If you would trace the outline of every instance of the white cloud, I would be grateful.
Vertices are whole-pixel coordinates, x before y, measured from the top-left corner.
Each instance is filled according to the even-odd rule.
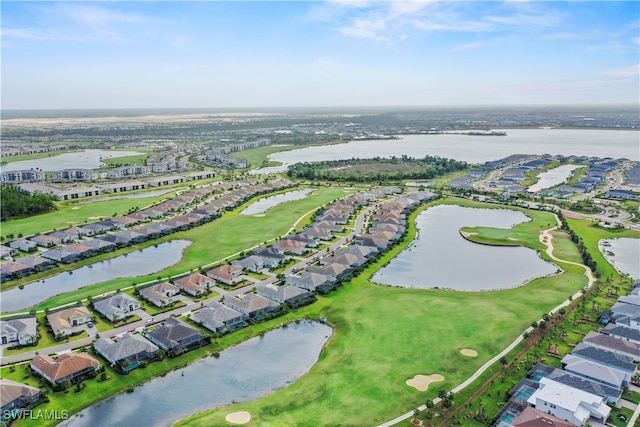
[[[620,77],[625,77],[636,76],[640,75],[640,64],[636,64],[631,66],[613,70],[609,70],[604,73],[611,76]]]

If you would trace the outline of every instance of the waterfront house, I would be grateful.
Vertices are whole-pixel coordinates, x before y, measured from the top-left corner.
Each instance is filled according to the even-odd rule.
[[[265,318],[271,313],[277,313],[282,309],[281,305],[269,299],[257,294],[251,293],[230,297],[225,299],[224,304],[247,316],[252,320],[257,321],[263,320]]]
[[[172,304],[177,300],[172,298],[180,292],[179,288],[170,283],[163,282],[161,283],[155,284],[138,290],[139,295],[153,304],[158,307],[163,307]]]
[[[20,263],[29,267],[35,272],[43,271],[57,266],[56,262],[52,260],[44,258],[41,255],[35,254],[19,258]]]
[[[140,303],[132,297],[123,293],[119,293],[102,299],[93,301],[93,306],[96,311],[112,322],[118,321],[132,315],[133,311],[140,309]]]
[[[248,316],[242,313],[216,301],[212,301],[208,306],[200,310],[192,316],[192,320],[208,329],[214,333],[223,334],[243,327],[247,325]]]
[[[92,314],[85,306],[77,306],[50,313],[46,317],[52,331],[55,336],[62,335],[70,335],[76,332],[80,331],[80,326],[92,321]]]
[[[30,363],[31,369],[53,385],[60,384],[67,380],[73,383],[82,381],[85,378],[92,376],[99,369],[100,364],[97,360],[86,353],[65,353],[54,359],[47,355],[38,355]]]
[[[37,329],[37,321],[35,316],[28,316],[30,317],[17,318],[5,320],[0,320],[0,336],[1,344],[7,344],[16,343],[20,345],[33,345],[37,343],[39,336]]]
[[[257,294],[267,298],[280,304],[287,304],[288,307],[293,308],[308,304],[316,300],[314,292],[292,285],[286,284],[279,286],[272,284],[262,285],[257,287]]]
[[[114,243],[106,240],[89,238],[91,239],[86,239],[82,241],[82,244],[92,249],[94,254],[99,254],[109,252],[115,250],[117,245]]]
[[[327,275],[306,271],[299,276],[294,275],[287,276],[286,283],[314,292],[327,293],[336,287],[336,278]]]
[[[126,372],[131,370],[139,366],[140,362],[152,360],[156,357],[159,347],[138,334],[126,333],[115,341],[110,338],[100,337],[93,345],[96,352],[106,359],[112,367],[116,366]]]
[[[17,413],[21,410],[25,410],[37,405],[40,401],[44,399],[44,395],[40,389],[5,378],[0,378],[0,410],[3,415],[4,420],[12,416],[7,414]]]
[[[183,353],[208,344],[211,339],[201,332],[182,321],[172,317],[168,317],[162,325],[154,325],[153,330],[147,331],[147,338],[157,345],[161,348],[169,352],[173,356]]]
[[[33,269],[30,267],[21,263],[13,261],[5,261],[0,264],[0,280],[4,281],[19,278],[33,273]]]

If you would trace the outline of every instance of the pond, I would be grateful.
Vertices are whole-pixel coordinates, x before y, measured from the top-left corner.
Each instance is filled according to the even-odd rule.
[[[245,215],[250,215],[263,214],[268,210],[282,203],[303,199],[314,191],[311,189],[302,189],[263,198],[251,204],[239,213]]]
[[[556,273],[560,269],[555,265],[544,261],[534,250],[523,247],[505,247],[476,244],[465,239],[459,233],[460,228],[467,226],[482,226],[500,228],[507,228],[531,220],[521,212],[507,209],[483,209],[469,208],[452,205],[441,205],[426,209],[417,216],[416,223],[419,233],[415,240],[386,266],[377,272],[373,277],[374,282],[393,286],[413,288],[439,288],[469,291],[497,290],[517,287],[536,278]]]
[[[617,238],[615,239],[606,239],[600,240],[598,244],[599,248],[609,263],[611,263],[618,272],[629,275],[633,280],[640,280],[640,239],[632,238]]]
[[[416,135],[403,135],[397,140],[372,140],[354,141],[344,144],[325,145],[275,153],[269,156],[270,160],[282,162],[282,166],[257,169],[252,173],[270,173],[286,170],[287,166],[298,162],[306,162],[358,158],[387,157],[405,155],[418,158],[428,155],[439,156],[474,163],[481,163],[506,157],[513,154],[552,154],[622,158],[623,157],[633,160],[640,160],[640,155],[637,147],[638,131],[582,129],[507,129],[507,136],[481,136],[454,134]]]
[[[211,357],[196,362],[186,367],[149,381],[128,394],[121,394],[89,407],[60,425],[66,426],[166,426],[178,420],[202,411],[235,403],[251,401],[271,393],[290,384],[308,372],[316,362],[323,347],[332,334],[332,330],[329,326],[305,319],[268,332],[263,336],[253,338],[221,352],[219,358]]]
[[[115,158],[120,157],[142,155],[146,153],[133,151],[111,150],[88,149],[78,152],[66,153],[45,158],[12,162],[3,166],[3,170],[8,171],[20,170],[37,169],[45,171],[56,171],[64,169],[97,169],[105,165],[101,161],[101,159]]]
[[[183,252],[192,242],[187,240],[174,240],[163,243],[79,268],[70,272],[61,273],[43,280],[25,285],[23,290],[17,287],[0,293],[0,312],[10,312],[27,309],[54,296],[79,289],[87,286],[119,278],[141,276],[155,273],[175,264],[181,260]]]
[[[528,188],[527,190],[531,192],[536,192],[545,189],[551,188],[566,182],[570,178],[573,171],[583,166],[576,165],[562,165],[539,174],[537,182]]]

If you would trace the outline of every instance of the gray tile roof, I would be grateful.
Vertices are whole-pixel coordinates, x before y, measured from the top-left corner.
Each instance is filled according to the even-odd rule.
[[[127,359],[137,355],[141,353],[145,353],[145,357],[158,351],[159,347],[138,334],[127,333],[115,341],[109,338],[99,338],[94,344],[94,349],[114,365],[119,361]]]
[[[587,359],[613,366],[626,371],[635,372],[637,366],[633,363],[633,359],[631,357],[622,355],[611,351],[589,346],[583,343],[579,343],[574,349],[571,354]]]

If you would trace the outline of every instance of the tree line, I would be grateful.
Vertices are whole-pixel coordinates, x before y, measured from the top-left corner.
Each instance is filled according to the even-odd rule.
[[[15,185],[9,184],[2,184],[0,188],[0,220],[5,221],[11,218],[20,217],[26,217],[57,210],[58,208],[54,202],[58,197],[41,193],[36,193],[32,195]]]
[[[354,158],[346,160],[337,160],[308,163],[310,162],[297,163],[288,167],[287,173],[288,177],[295,179],[368,182],[372,181],[383,182],[392,180],[413,179],[431,179],[448,173],[467,169],[469,165],[465,162],[434,156],[428,156],[418,159],[404,155],[397,157],[385,158],[375,157],[371,159],[364,159]],[[361,166],[358,168],[348,168],[354,166]],[[394,169],[392,165],[399,165]],[[388,169],[390,165],[392,170]]]

